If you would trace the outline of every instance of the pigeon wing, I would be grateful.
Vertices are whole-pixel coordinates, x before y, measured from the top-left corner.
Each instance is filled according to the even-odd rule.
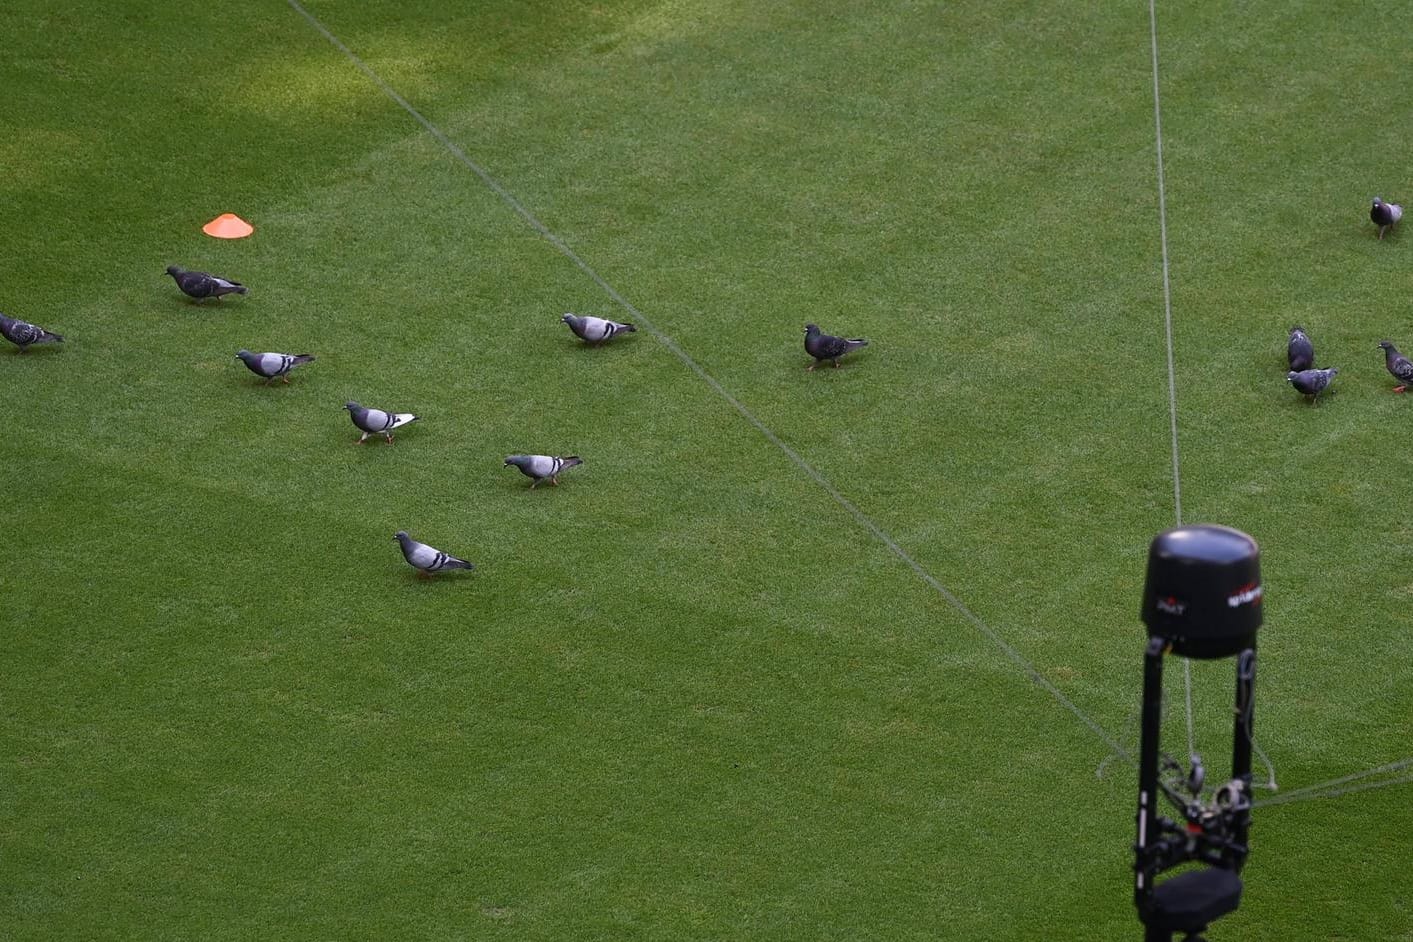
[[[381,410],[369,408],[363,408],[352,413],[354,423],[363,431],[372,433],[381,432],[388,428],[392,418],[388,413]]]

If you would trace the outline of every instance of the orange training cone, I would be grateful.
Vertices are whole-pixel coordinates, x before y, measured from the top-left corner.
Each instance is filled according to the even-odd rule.
[[[252,234],[254,227],[233,213],[224,213],[202,227],[204,233],[217,238],[228,239],[244,238]]]

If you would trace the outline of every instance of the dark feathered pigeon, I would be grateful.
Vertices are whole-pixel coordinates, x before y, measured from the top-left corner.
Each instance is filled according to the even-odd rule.
[[[1312,397],[1311,401],[1317,404],[1319,394],[1328,387],[1329,383],[1338,372],[1336,367],[1326,369],[1312,369],[1288,372],[1287,379],[1297,391],[1307,396]]]
[[[1288,356],[1289,370],[1297,372],[1312,368],[1314,364],[1314,356],[1313,345],[1302,327],[1296,326],[1290,329],[1287,352]]]
[[[1413,361],[1401,354],[1390,341],[1381,341],[1378,346],[1385,351],[1386,368],[1400,383],[1394,391],[1403,393],[1408,385],[1413,385]]]
[[[563,471],[583,463],[582,459],[577,456],[567,456],[561,457],[541,455],[513,455],[505,458],[505,466],[513,466],[519,469],[522,474],[532,478],[531,490],[542,480],[548,479],[552,485],[558,486],[557,475]]]
[[[805,350],[817,361],[808,367],[809,372],[825,361],[831,361],[836,368],[839,366],[838,359],[849,352],[869,345],[866,339],[847,339],[822,333],[816,324],[807,324],[805,328]]]
[[[610,339],[620,333],[635,332],[637,327],[630,323],[622,323],[591,316],[581,316],[571,313],[565,313],[561,319],[576,336],[591,344],[598,344]]]
[[[50,332],[30,323],[0,313],[0,335],[16,345],[22,354],[30,345],[57,342],[62,342],[64,338],[60,335]]]
[[[435,548],[412,539],[405,531],[398,531],[394,536],[400,544],[403,555],[408,563],[418,570],[420,576],[440,571],[461,569],[468,570],[475,569],[471,563],[448,554]]]
[[[418,419],[416,415],[409,413],[391,413],[380,410],[362,407],[359,403],[350,401],[344,407],[350,414],[353,424],[364,433],[355,443],[362,444],[370,434],[381,434],[385,436],[387,443],[391,444],[393,440],[392,431]]]
[[[227,294],[236,293],[243,295],[248,293],[248,288],[241,284],[205,272],[185,270],[174,265],[167,268],[167,273],[173,277],[180,290],[190,297],[199,301],[209,298],[219,298]]]
[[[1386,231],[1401,219],[1403,212],[1401,205],[1390,203],[1386,203],[1376,196],[1371,203],[1370,218],[1378,227],[1378,238],[1382,239]]]
[[[253,372],[265,378],[267,386],[274,378],[283,378],[284,384],[289,382],[287,375],[293,367],[312,361],[316,358],[311,354],[289,354],[274,352],[255,353],[242,349],[235,355]]]

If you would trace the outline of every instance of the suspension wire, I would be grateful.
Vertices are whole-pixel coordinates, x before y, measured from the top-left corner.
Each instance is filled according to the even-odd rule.
[[[1273,806],[1325,798],[1334,798],[1350,794],[1404,784],[1413,784],[1413,773],[1385,780],[1355,784],[1345,787],[1295,796],[1288,795],[1275,797],[1253,803],[1253,808]]]
[[[1333,797],[1354,792],[1413,782],[1413,772],[1395,778],[1373,782],[1359,780],[1400,771],[1413,767],[1413,756],[1400,760],[1350,774],[1323,782],[1301,787],[1280,795],[1254,803],[1252,807],[1277,805],[1320,798]]]
[[[1196,746],[1195,742],[1191,669],[1191,659],[1183,658],[1184,675],[1186,722],[1189,761],[1196,753]]]

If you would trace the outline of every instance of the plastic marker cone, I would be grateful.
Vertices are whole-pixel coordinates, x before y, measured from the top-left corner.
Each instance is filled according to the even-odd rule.
[[[247,237],[254,232],[254,227],[233,213],[224,213],[202,227],[204,233],[214,237],[225,239],[235,239]]]

